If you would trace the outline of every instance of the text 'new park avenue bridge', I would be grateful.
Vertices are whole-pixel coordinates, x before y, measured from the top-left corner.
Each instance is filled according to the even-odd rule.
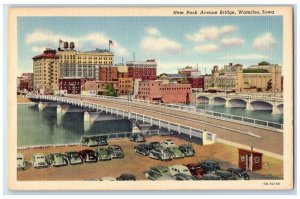
[[[282,124],[248,118],[209,111],[197,109],[194,107],[167,104],[138,100],[130,100],[126,98],[101,96],[96,95],[92,96],[76,95],[57,96],[47,95],[40,95],[28,94],[27,97],[33,101],[41,103],[52,101],[62,104],[69,104],[93,110],[102,111],[131,119],[137,120],[164,128],[194,137],[202,138],[202,140],[214,141],[248,149],[254,147],[256,151],[261,151],[266,155],[281,159],[283,154],[283,130]]]

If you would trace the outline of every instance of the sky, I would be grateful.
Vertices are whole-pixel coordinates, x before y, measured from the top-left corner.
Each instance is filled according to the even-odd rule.
[[[59,39],[70,42],[75,42],[75,48],[80,51],[94,50],[95,48],[108,49],[108,41],[112,40],[114,44],[111,50],[115,55],[114,59],[115,63],[121,63],[123,57],[124,62],[133,60],[133,52],[136,60],[156,59],[158,66],[158,74],[163,73],[177,73],[177,69],[187,66],[199,67],[202,74],[209,73],[210,75],[211,69],[215,64],[222,68],[225,64],[232,63],[240,63],[246,67],[250,65],[265,61],[283,66],[283,24],[281,16],[243,16],[233,17],[215,16],[213,17],[18,17],[18,76],[24,72],[32,72],[32,57],[42,53],[45,48],[52,48],[57,49],[59,44]]]

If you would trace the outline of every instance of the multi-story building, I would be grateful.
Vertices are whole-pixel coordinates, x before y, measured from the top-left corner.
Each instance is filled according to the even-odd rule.
[[[191,86],[192,85],[188,84],[168,83],[162,80],[149,80],[145,81],[140,81],[139,84],[139,90],[138,94],[136,98],[142,100],[152,101],[156,101],[166,103],[189,103],[191,102],[192,94]]]
[[[214,66],[213,70],[211,75],[206,75],[204,78],[204,87],[205,91],[216,92],[220,91],[223,92],[282,92],[281,79],[281,66],[272,64],[264,65],[254,65],[244,69],[242,65],[240,64],[233,65],[231,62],[229,65],[225,65],[223,69],[219,71],[218,66]]]
[[[120,64],[116,65],[118,73],[118,78],[128,78],[128,67],[123,65],[124,64]]]
[[[58,89],[59,70],[58,61],[59,57],[60,56],[56,55],[56,50],[48,49],[47,49],[43,52],[44,53],[33,57],[33,70],[34,78],[33,82],[34,86],[34,89],[41,90],[46,90],[49,92],[51,92]]]
[[[166,80],[170,82],[181,83],[181,84],[185,84],[189,83],[186,76],[181,74],[169,74],[163,73],[161,74],[157,77],[159,81],[160,80]]]
[[[133,94],[134,88],[134,83],[132,78],[118,78],[118,95],[124,95],[131,94],[129,95]]]
[[[190,66],[186,66],[185,68],[179,69],[178,70],[178,74],[183,75],[187,77],[191,76],[193,73],[199,73],[198,69],[194,69]]]
[[[193,90],[202,91],[204,91],[204,76],[189,76],[191,77],[187,77],[188,82],[190,83]]]
[[[155,80],[157,75],[157,64],[154,58],[150,60],[142,61],[129,61],[125,64],[128,66],[128,77],[130,77],[134,79],[151,80]]]
[[[118,77],[118,71],[117,67],[113,66],[101,66],[99,70],[99,81],[117,81]]]
[[[33,73],[24,73],[20,76],[22,77],[18,77],[18,90],[25,91],[33,91],[34,87],[33,86]]]
[[[63,90],[67,91],[68,94],[80,94],[83,87],[86,82],[91,79],[84,78],[80,77],[64,77],[59,79],[59,90]]]
[[[105,88],[107,84],[111,84],[116,90],[117,88],[118,82],[116,81],[105,81],[93,80],[89,80],[91,81],[86,81],[82,88],[82,91],[90,91],[88,92],[100,95],[103,95],[105,91]]]

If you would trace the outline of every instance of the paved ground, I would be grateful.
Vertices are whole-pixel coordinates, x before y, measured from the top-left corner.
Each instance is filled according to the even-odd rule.
[[[164,162],[152,159],[146,156],[143,156],[134,152],[133,147],[137,144],[132,142],[127,139],[121,139],[119,140],[109,140],[109,144],[116,144],[121,145],[125,153],[125,158],[121,159],[114,159],[110,161],[106,161],[94,163],[87,163],[80,165],[75,165],[60,167],[50,167],[41,169],[37,169],[30,167],[24,171],[17,171],[17,180],[72,180],[97,179],[106,176],[116,177],[123,173],[129,173],[135,175],[138,180],[145,180],[143,173],[145,170],[153,166],[160,165],[171,166],[171,165],[192,163],[202,161],[200,160],[213,159],[219,161],[222,168],[225,169],[232,166],[236,166],[238,160],[236,148],[226,145],[218,143],[211,145],[203,146],[199,144],[193,143],[196,153],[195,157],[187,157],[183,159],[178,159]],[[250,173],[251,179],[273,179],[282,178],[283,174],[283,170],[282,161],[276,160],[272,158],[264,157],[263,160],[263,168],[261,171],[254,173]],[[32,154],[39,152],[46,154],[53,152],[64,152],[72,150],[79,150],[89,147],[75,146],[70,147],[64,147],[40,149],[20,150],[18,152],[23,153],[26,161],[30,160]],[[177,145],[188,142],[190,141],[178,137],[170,136],[154,136],[147,138],[147,141],[161,141],[165,139],[170,138],[174,140]]]

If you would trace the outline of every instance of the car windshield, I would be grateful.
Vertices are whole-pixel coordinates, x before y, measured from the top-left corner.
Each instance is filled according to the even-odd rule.
[[[17,158],[17,160],[22,160],[24,158]]]
[[[45,157],[43,156],[40,156],[36,157],[36,159],[45,159]]]

